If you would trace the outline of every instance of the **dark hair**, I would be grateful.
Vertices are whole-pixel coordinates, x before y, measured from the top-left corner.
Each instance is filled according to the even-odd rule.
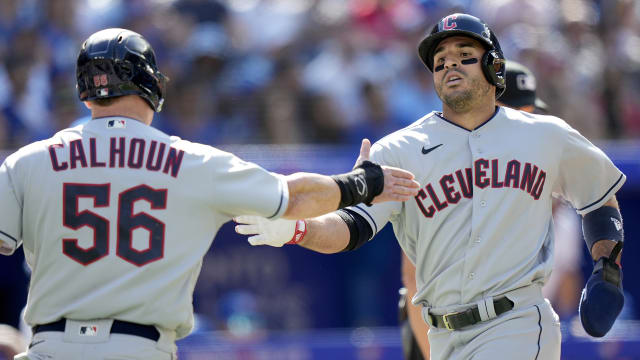
[[[121,97],[114,97],[110,98],[105,98],[89,100],[89,102],[97,105],[101,107],[104,107],[109,106],[115,103]]]

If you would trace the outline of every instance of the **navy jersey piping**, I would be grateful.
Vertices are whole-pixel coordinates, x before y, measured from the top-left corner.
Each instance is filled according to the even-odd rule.
[[[18,242],[14,237],[8,234],[3,231],[0,230],[0,234],[4,235],[8,238],[13,241],[17,244]]]
[[[284,191],[281,191],[279,204],[275,212],[272,216],[268,217],[268,219],[271,219],[275,217],[279,212],[282,206],[284,195]]]
[[[601,201],[606,197],[607,197],[610,192],[615,188],[622,179],[624,175],[622,174],[621,174],[618,179],[607,191],[602,197],[588,205],[580,209],[577,210],[580,211],[581,211],[588,208]]]
[[[494,119],[497,114],[500,110],[500,106],[496,106],[496,109],[494,113],[491,117],[481,124],[479,125],[475,128],[471,130],[465,128],[445,118],[441,112],[435,112],[434,114],[443,120],[450,124],[455,126],[468,132],[471,132],[479,129],[493,119]]]
[[[540,343],[542,330],[541,321],[541,314],[538,305],[535,305],[536,308],[538,313],[538,321],[539,331],[537,345],[538,346],[538,350],[536,354],[535,360],[537,360],[540,353],[541,348]]]

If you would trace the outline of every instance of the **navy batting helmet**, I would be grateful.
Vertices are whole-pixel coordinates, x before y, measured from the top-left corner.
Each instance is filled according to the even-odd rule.
[[[429,34],[420,43],[418,48],[419,56],[428,69],[433,72],[434,53],[437,46],[442,40],[448,37],[457,35],[470,37],[477,40],[484,45],[487,50],[481,60],[481,65],[484,74],[488,82],[496,86],[496,98],[500,97],[506,88],[505,81],[505,74],[504,55],[502,51],[497,38],[493,32],[483,21],[476,17],[466,14],[456,13],[443,18],[434,26]]]
[[[117,28],[112,28],[99,31],[91,35],[83,44],[78,56],[76,72],[78,94],[81,101],[110,98],[128,95],[138,95],[147,101],[151,108],[156,112],[160,112],[164,101],[165,83],[167,79],[157,68],[154,51],[149,43],[139,34],[129,30]]]

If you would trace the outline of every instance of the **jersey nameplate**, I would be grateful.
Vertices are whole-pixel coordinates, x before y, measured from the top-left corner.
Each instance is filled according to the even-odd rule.
[[[134,138],[128,139],[124,137],[109,137],[109,147],[99,147],[95,138],[90,138],[87,150],[86,145],[79,139],[70,141],[67,149],[64,144],[53,144],[48,147],[53,171],[60,171],[79,168],[94,168],[103,167],[116,168],[145,169],[151,171],[161,171],[174,177],[178,176],[184,154],[183,150],[176,149],[164,143],[159,143],[153,139],[148,146],[146,140],[141,138]]]

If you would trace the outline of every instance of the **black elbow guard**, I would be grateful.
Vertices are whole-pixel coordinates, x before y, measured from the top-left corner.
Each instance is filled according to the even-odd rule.
[[[348,209],[343,209],[336,212],[348,226],[350,234],[350,240],[348,245],[341,251],[343,252],[355,250],[359,248],[363,245],[373,236],[373,232],[368,222],[360,214]]]
[[[624,239],[624,234],[621,215],[619,210],[610,206],[603,206],[583,216],[582,223],[584,238],[590,253],[595,243],[601,240],[612,240],[618,242],[622,242]]]

